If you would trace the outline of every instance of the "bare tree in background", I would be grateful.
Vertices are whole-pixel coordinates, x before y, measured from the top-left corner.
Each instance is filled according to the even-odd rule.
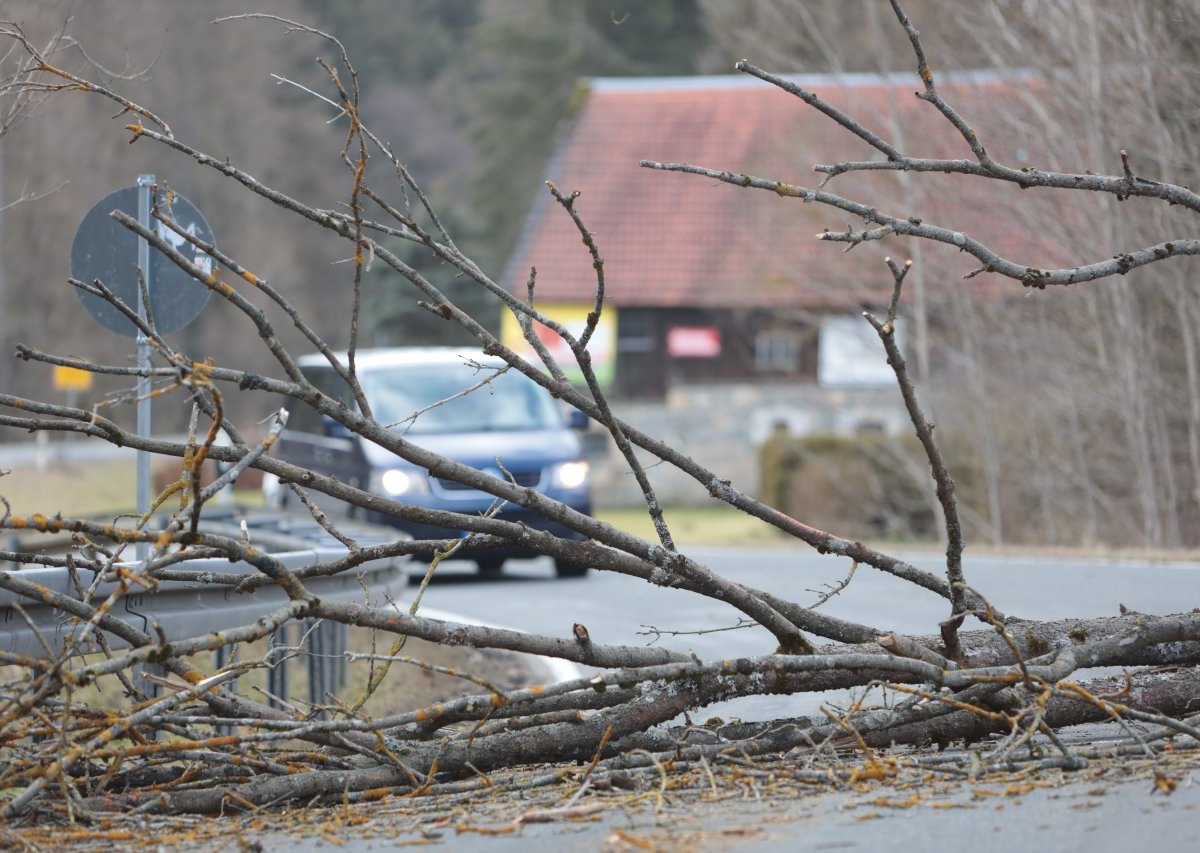
[[[84,3],[43,0],[13,4],[12,11],[49,63],[141,102],[172,98],[172,129],[218,157],[233,157],[245,171],[289,194],[328,197],[341,191],[337,168],[297,168],[311,156],[336,163],[339,129],[308,120],[316,106],[310,95],[272,82],[271,73],[287,76],[313,63],[301,40],[277,39],[266,52],[254,49],[252,32],[232,32],[209,43],[194,34],[209,31],[212,18],[245,10],[245,3],[227,0],[206,4],[163,4],[147,0]],[[331,288],[308,284],[305,276],[339,258],[319,241],[291,242],[286,218],[253,196],[224,193],[197,164],[182,162],[168,150],[142,153],[133,165],[124,140],[103,136],[84,146],[77,142],[112,117],[111,103],[96,99],[51,97],[28,89],[4,102],[30,118],[0,141],[5,202],[27,193],[56,193],[34,205],[25,205],[4,214],[0,285],[0,348],[7,351],[36,331],[45,338],[79,342],[71,354],[101,361],[118,361],[126,355],[123,341],[116,335],[95,336],[71,289],[56,286],[69,261],[70,232],[81,211],[113,188],[114,174],[123,185],[133,184],[136,167],[150,173],[171,174],[176,190],[184,193],[214,221],[237,220],[254,226],[225,230],[220,237],[226,250],[243,251],[254,245],[257,260],[281,279],[302,282],[289,290],[294,302],[326,336],[336,334],[349,316]],[[229,348],[230,357],[244,346],[241,338],[227,339],[220,332],[235,317],[229,306],[213,299],[204,319],[183,330],[184,349]],[[0,364],[0,384],[14,393],[32,394],[37,386],[27,371],[14,370],[11,362]],[[236,358],[245,369],[267,369],[261,351],[250,340]],[[187,422],[187,407],[164,406],[157,417],[181,431]],[[286,0],[265,0],[254,7],[267,12],[296,7]],[[97,376],[96,388],[117,391],[120,383]],[[280,330],[290,344],[302,345],[287,324]],[[8,63],[19,63],[23,57],[9,50]],[[213,91],[224,92],[224,99],[209,98]]]
[[[111,810],[211,813],[285,803],[351,803],[396,794],[450,795],[480,789],[516,790],[563,783],[563,772],[492,773],[542,762],[593,761],[568,784],[657,784],[666,767],[721,769],[798,750],[808,765],[786,769],[798,781],[900,778],[946,760],[881,758],[879,746],[1004,735],[961,757],[961,773],[1020,766],[1078,769],[1101,751],[1067,744],[1058,732],[1070,724],[1114,718],[1147,723],[1146,731],[1125,730],[1126,746],[1152,758],[1200,740],[1192,702],[1197,693],[1200,615],[1111,617],[1041,624],[999,613],[971,588],[962,568],[963,528],[951,475],[892,333],[911,265],[891,261],[879,271],[894,284],[891,304],[866,318],[884,342],[929,467],[947,538],[945,576],[789,517],[717,477],[703,463],[623,422],[607,403],[592,370],[587,346],[604,305],[604,262],[577,192],[548,188],[577,227],[597,273],[595,305],[588,329],[577,336],[537,312],[535,275],[526,294],[510,295],[459,251],[428,198],[359,111],[359,78],[336,39],[290,22],[332,51],[326,90],[343,124],[346,200],[320,209],[279,191],[172,132],[168,117],[52,67],[16,26],[3,31],[26,63],[7,85],[11,95],[63,86],[114,102],[133,148],[159,147],[227,177],[232,189],[255,195],[294,217],[297,238],[316,227],[342,238],[353,261],[341,287],[352,316],[346,364],[249,262],[204,245],[222,271],[209,276],[129,216],[117,218],[238,311],[277,363],[278,376],[266,377],[176,350],[143,323],[156,349],[158,392],[184,395],[213,425],[191,444],[138,437],[98,413],[0,393],[1,424],[27,429],[67,431],[182,459],[191,498],[160,530],[3,510],[0,527],[74,533],[93,548],[63,558],[0,550],[0,559],[65,568],[85,580],[113,578],[119,591],[106,600],[58,595],[23,579],[21,571],[0,572],[0,588],[27,600],[54,605],[116,646],[99,660],[48,647],[40,658],[0,657],[19,673],[0,693],[0,789],[9,792],[0,816],[9,821]],[[609,433],[640,484],[657,538],[644,541],[517,485],[433,454],[375,420],[358,385],[355,367],[359,310],[372,263],[395,269],[415,289],[435,322],[457,322],[493,354],[587,415]],[[670,647],[611,646],[593,641],[582,627],[568,638],[437,621],[390,607],[322,601],[305,587],[309,579],[423,548],[477,551],[518,540],[561,559],[722,602],[774,638],[757,658],[704,661]],[[737,68],[798,95],[797,109],[813,108],[876,153],[871,159],[817,165],[819,185],[803,186],[736,171],[737,164],[643,164],[828,207],[862,227],[819,235],[827,241],[855,245],[890,234],[950,246],[973,259],[968,278],[986,274],[1047,294],[1073,284],[1087,289],[1142,268],[1167,268],[1200,251],[1200,238],[1127,234],[1128,248],[1057,268],[1001,255],[972,236],[971,223],[933,221],[837,194],[838,176],[863,171],[953,175],[1011,188],[1200,211],[1200,196],[1180,183],[1145,176],[1134,148],[1113,174],[1031,164],[1011,165],[988,154],[986,137],[942,98],[916,29],[894,1],[897,39],[906,36],[916,58],[918,94],[964,147],[961,159],[923,158],[920,140],[888,140],[782,78],[742,60]],[[316,618],[442,643],[545,654],[599,668],[598,675],[536,689],[486,692],[412,712],[365,718],[358,704],[330,702],[328,720],[266,706],[237,693],[230,684],[246,661],[209,674],[188,656],[264,637],[288,621]],[[819,550],[909,582],[945,600],[945,619],[917,638],[838,618],[722,577],[678,547],[639,455],[682,470],[712,496]],[[386,499],[267,455],[284,417],[261,435],[242,435],[228,416],[237,389],[286,395],[419,467],[559,521],[588,538],[566,540],[496,517],[438,513]],[[242,540],[206,531],[203,510],[216,484],[201,485],[198,463],[206,457],[270,472],[299,494],[318,492],[376,512],[473,532],[467,542],[394,542],[366,549],[347,539],[344,559],[291,569]],[[282,588],[288,601],[251,625],[194,637],[157,636],[113,607],[128,590],[168,581],[215,582],[187,567],[186,558],[214,554],[248,565],[236,589]],[[797,719],[761,725],[661,727],[682,713],[732,697],[870,686],[881,688],[888,699],[819,720]],[[516,315],[545,364],[526,363],[380,241],[384,237],[409,241],[456,269]],[[75,703],[73,691],[150,660],[179,678],[164,698],[100,709]],[[334,400],[306,380],[261,305],[280,308],[355,392],[356,407]],[[556,330],[567,342],[587,379],[587,389],[573,388],[532,332],[533,320]],[[390,160],[397,186],[393,194],[365,179],[367,156]],[[1132,667],[1128,677],[1078,684],[1072,675],[1094,665]],[[25,344],[17,355],[49,365],[74,362]],[[121,547],[149,543],[148,559],[130,562]],[[1117,351],[1106,364],[1121,382],[1127,360]],[[93,371],[132,376],[133,367],[92,364]],[[230,448],[213,444],[218,423],[233,437]],[[1043,735],[1050,754],[1019,749]],[[170,228],[170,209],[160,204],[155,217]]]
[[[903,243],[917,264],[910,281],[915,377],[938,417],[943,442],[961,475],[968,527],[985,541],[1051,545],[1193,547],[1200,541],[1200,467],[1195,317],[1199,303],[1191,261],[1163,265],[1111,280],[1100,288],[1079,288],[1067,298],[1034,292],[1022,297],[988,288],[954,288],[938,307],[922,298],[922,240]],[[972,117],[996,154],[1012,165],[1105,173],[1119,170],[1123,147],[1141,172],[1188,187],[1196,182],[1195,106],[1197,9],[1191,2],[1130,5],[1108,0],[993,0],[968,4],[935,2],[909,4],[939,69],[1028,69],[1039,75],[1016,97],[995,100],[987,115]],[[720,48],[769,59],[772,68],[833,73],[892,70],[904,65],[881,4],[867,0],[800,2],[750,3],[735,11],[725,3],[702,3]],[[1187,233],[1187,211],[1113,195],[1053,199],[1031,193],[994,210],[991,218],[1047,238],[1069,260],[1115,253],[1126,247]],[[897,177],[914,213],[924,216],[950,188],[902,171]],[[886,126],[888,138],[902,147],[918,141],[898,138],[896,126]]]
[[[980,382],[992,391],[971,402],[975,416],[997,425],[990,502],[1004,527],[992,533],[1014,541],[1175,547],[1195,545],[1200,535],[1200,503],[1196,503],[1196,453],[1194,315],[1200,300],[1190,282],[1195,265],[1186,260],[1124,275],[1061,300],[959,298],[958,311],[971,323],[996,332],[972,341],[952,338],[946,342],[969,358],[973,348]],[[1047,83],[1027,96],[1030,111],[1022,124],[1038,151],[1026,155],[1053,169],[1088,163],[1092,170],[1136,169],[1184,186],[1194,183],[1195,136],[1189,126],[1194,109],[1183,105],[1197,71],[1193,33],[1197,11],[1189,4],[1169,3],[1135,9],[1102,0],[1036,3],[1027,18],[1013,13],[1013,4],[994,2],[960,8],[955,14],[963,33],[973,33],[974,56],[987,65],[1002,65],[1017,48],[1025,63],[1036,64]],[[1187,210],[1114,194],[1067,208],[1067,216],[1040,214],[1028,224],[1081,257],[1120,253],[1125,248],[1187,233]],[[964,415],[948,400],[947,419],[954,422]],[[1040,483],[1010,472],[1041,471]],[[1058,30],[1063,38],[1046,39],[1044,26]]]

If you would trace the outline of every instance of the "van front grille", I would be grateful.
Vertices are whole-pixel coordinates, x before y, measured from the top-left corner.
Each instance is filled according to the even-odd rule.
[[[521,487],[537,487],[541,480],[542,472],[539,468],[538,469],[524,470],[509,471],[511,478],[501,473],[500,478],[514,482]],[[436,478],[436,482],[439,488],[445,491],[453,491],[457,492],[468,491],[474,491],[473,487],[446,478]]]

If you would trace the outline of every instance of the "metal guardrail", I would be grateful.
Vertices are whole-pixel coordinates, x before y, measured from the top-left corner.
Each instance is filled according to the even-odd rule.
[[[177,640],[250,624],[288,601],[284,591],[272,584],[247,593],[235,592],[231,584],[160,581],[157,591],[129,590],[111,615],[155,636],[152,624],[157,623],[167,640]],[[59,609],[0,588],[0,651],[35,657],[45,656],[43,640],[58,649],[73,631],[79,653],[98,650],[90,630]],[[348,549],[309,518],[265,513],[245,517],[251,541],[293,570],[343,557]],[[373,598],[398,597],[409,580],[404,566],[412,558],[404,556],[368,563],[335,576],[306,578],[305,585],[315,595],[326,600],[362,602],[365,588]],[[337,660],[346,646],[344,625],[323,625],[312,636],[309,675],[310,694],[317,702],[325,689],[344,681],[344,663]],[[66,568],[28,567],[16,570],[21,579],[42,585],[69,598],[80,598]],[[215,577],[258,573],[251,565],[217,557],[179,563],[175,568],[211,573]],[[344,532],[366,547],[408,536],[393,528],[351,522],[339,525]],[[231,515],[205,516],[202,530],[223,535],[240,536],[240,519]],[[103,601],[116,586],[115,582],[102,582],[94,593],[93,602]],[[106,633],[106,639],[114,649],[128,647],[124,640]],[[90,575],[78,571],[81,582],[87,584]],[[29,621],[13,607],[19,602]]]

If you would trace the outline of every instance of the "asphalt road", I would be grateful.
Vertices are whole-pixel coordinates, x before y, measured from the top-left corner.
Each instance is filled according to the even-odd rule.
[[[1095,769],[1064,779],[1063,787],[951,784],[921,792],[920,804],[908,809],[913,790],[881,786],[804,797],[689,801],[667,798],[665,809],[611,807],[595,820],[524,825],[516,830],[469,802],[461,807],[465,822],[494,826],[496,834],[458,834],[447,828],[430,841],[432,848],[483,853],[634,849],[627,839],[666,850],[924,850],[942,839],[965,841],[973,851],[1146,851],[1194,849],[1200,774],[1183,768],[1171,771],[1179,786],[1169,797],[1157,791],[1147,771],[1134,775]],[[489,623],[569,636],[574,621],[585,624],[595,642],[646,643],[644,624],[661,630],[692,631],[736,624],[738,614],[723,604],[604,573],[569,582],[555,579],[549,560],[509,564],[504,577],[490,582],[476,578],[469,563],[450,563],[426,594],[427,605]],[[1115,614],[1120,604],[1145,613],[1180,612],[1200,605],[1200,563],[979,557],[966,560],[967,580],[1005,612],[1028,618],[1083,617]],[[822,585],[843,579],[849,563],[796,550],[703,548],[689,552],[726,576],[806,603],[816,600]],[[864,567],[843,592],[824,606],[831,613],[886,629],[928,634],[946,613],[945,601]],[[764,654],[774,647],[765,630],[741,630],[663,637],[658,641],[708,657]],[[838,696],[765,698],[706,711],[751,719],[811,713],[821,701],[836,701]],[[402,831],[382,829],[344,836],[338,849],[366,853],[413,840]],[[267,851],[292,851],[312,843],[314,839],[271,834],[258,839]],[[911,554],[909,560],[932,571],[940,567],[938,554]]]
[[[424,600],[427,606],[467,616],[472,621],[568,637],[575,622],[587,627],[593,642],[617,644],[659,643],[707,658],[769,655],[776,643],[762,628],[742,628],[703,634],[665,635],[667,631],[693,632],[737,625],[739,612],[720,602],[677,590],[667,590],[612,573],[594,572],[582,580],[556,580],[550,560],[510,561],[499,580],[479,580],[469,563],[446,563],[444,575],[435,578]],[[1120,605],[1149,614],[1180,612],[1200,606],[1200,563],[1072,558],[964,557],[966,580],[1007,615],[1041,619],[1116,615]],[[794,549],[774,548],[693,548],[687,553],[729,578],[804,603],[814,603],[826,586],[845,578],[851,562]],[[879,628],[913,634],[935,633],[937,622],[948,615],[947,601],[866,566],[860,567],[845,590],[822,606],[824,612]],[[703,714],[752,720],[818,712],[821,702],[839,701],[837,694],[793,697],[761,697],[712,707]],[[942,570],[940,553],[904,554],[913,563],[936,573]],[[649,628],[665,633],[656,638]]]

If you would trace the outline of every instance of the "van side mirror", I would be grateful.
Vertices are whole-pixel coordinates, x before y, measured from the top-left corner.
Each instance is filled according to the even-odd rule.
[[[587,431],[589,424],[589,419],[586,413],[580,410],[573,408],[569,410],[567,422],[570,429],[581,431]]]

